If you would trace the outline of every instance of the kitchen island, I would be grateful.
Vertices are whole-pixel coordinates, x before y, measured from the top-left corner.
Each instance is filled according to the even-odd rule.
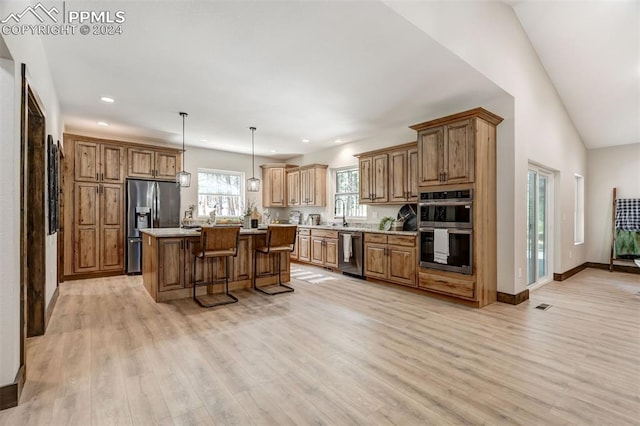
[[[161,302],[178,299],[192,297],[193,267],[194,258],[192,254],[193,244],[200,241],[200,232],[196,230],[177,228],[142,229],[142,273],[143,283],[147,291],[156,302]],[[237,257],[229,258],[229,291],[251,288],[254,272],[254,247],[265,245],[267,229],[241,229]],[[203,264],[198,260],[196,279],[199,281],[203,280],[203,271],[207,280],[225,277],[224,261],[209,258]],[[259,275],[277,272],[278,258],[274,255],[269,258],[262,256],[258,257],[256,268]],[[290,265],[288,253],[283,253],[281,261],[282,282],[290,281]],[[277,276],[258,277],[257,285],[262,286],[277,283]],[[221,284],[198,289],[198,294],[208,292],[216,293],[224,291]]]

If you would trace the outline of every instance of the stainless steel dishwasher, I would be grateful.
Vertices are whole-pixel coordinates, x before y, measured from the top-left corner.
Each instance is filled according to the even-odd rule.
[[[364,251],[363,232],[359,231],[340,230],[339,232],[338,251],[338,269],[347,275],[364,278]],[[350,255],[345,256],[345,239],[344,235],[350,235],[350,241],[351,251]],[[347,248],[349,243],[347,242]]]

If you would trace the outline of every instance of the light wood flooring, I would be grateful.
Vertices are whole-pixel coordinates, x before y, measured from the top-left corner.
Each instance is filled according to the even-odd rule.
[[[640,420],[640,294],[640,276],[589,269],[564,282],[550,284],[532,293],[531,300],[517,306],[497,303],[477,311],[392,287],[344,277],[315,284],[293,279],[294,293],[270,297],[246,291],[235,292],[240,303],[212,309],[201,308],[190,299],[156,304],[146,293],[139,277],[120,277],[62,283],[60,295],[46,335],[28,341],[28,380],[18,407],[0,412],[0,425],[225,424],[256,425],[319,424],[409,425],[440,424],[638,424]],[[547,311],[533,309],[539,302],[554,305]]]

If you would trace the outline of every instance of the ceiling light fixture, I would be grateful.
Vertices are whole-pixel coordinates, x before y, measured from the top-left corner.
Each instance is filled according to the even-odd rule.
[[[100,99],[104,102],[109,103],[113,103],[114,101],[114,99],[109,97],[104,96]]]
[[[100,121],[96,123],[99,125],[102,126],[106,126],[110,125],[106,122],[104,121]]]
[[[182,143],[183,147],[182,152],[182,170],[176,174],[176,183],[181,187],[190,187],[191,174],[185,171],[185,165],[185,118],[189,114],[185,112],[180,112],[179,115],[182,116],[182,122],[183,126],[182,133]]]
[[[336,144],[342,143],[342,140],[338,139],[336,140],[335,141]]]
[[[250,127],[251,132],[252,136],[252,178],[247,179],[247,192],[258,192],[260,189],[260,179],[255,178],[255,167],[254,163],[255,159],[254,146],[254,134],[257,128],[253,127]]]
[[[311,141],[307,139],[303,139],[302,142],[303,143],[308,143]]]

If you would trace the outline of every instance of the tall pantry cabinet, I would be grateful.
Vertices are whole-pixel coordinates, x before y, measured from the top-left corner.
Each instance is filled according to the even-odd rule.
[[[73,209],[74,221],[72,229],[73,241],[72,250],[69,254],[73,253],[73,273],[86,273],[100,271],[120,271],[124,269],[124,205],[125,147],[88,140],[75,139],[72,143],[74,152],[74,158]],[[70,141],[65,140],[65,146]]]
[[[158,172],[144,177],[154,179],[175,180],[175,170],[179,170],[181,152],[175,149],[155,147],[75,135],[64,134],[64,170],[63,198],[64,211],[62,233],[63,243],[62,256],[63,276],[67,279],[120,274],[125,272],[125,215],[126,203],[125,199],[126,177],[142,177],[131,171],[126,158],[140,152],[149,152],[154,159],[158,158],[164,161],[154,161],[153,170],[166,171],[162,174]],[[157,165],[165,163],[170,165],[164,168]]]
[[[502,122],[502,118],[482,108],[475,109],[410,126],[410,128],[417,131],[418,147],[418,184],[421,192],[470,189],[473,195],[472,206],[472,236],[471,240],[472,274],[465,274],[424,267],[419,267],[418,278],[418,288],[445,295],[465,302],[478,308],[497,301],[497,203],[496,182],[497,126]]]

